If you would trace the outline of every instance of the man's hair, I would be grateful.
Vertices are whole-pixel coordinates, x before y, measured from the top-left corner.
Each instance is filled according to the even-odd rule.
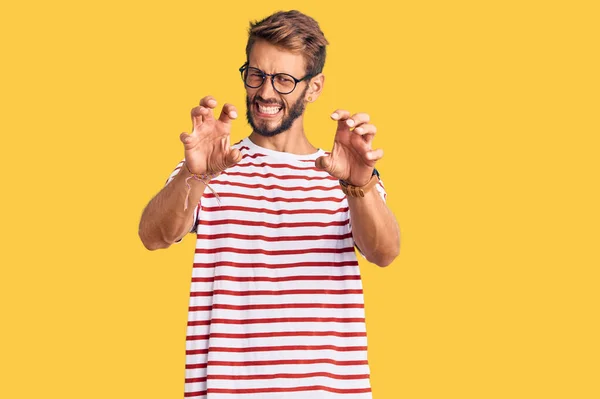
[[[309,75],[314,76],[322,72],[325,62],[327,41],[317,22],[312,18],[296,10],[286,11],[287,12],[280,11],[260,21],[250,22],[249,36],[246,48],[246,52],[247,60],[249,60],[251,50],[256,40],[262,39],[275,46],[280,47],[293,53],[299,53],[303,55],[306,61],[307,67],[305,72]]]

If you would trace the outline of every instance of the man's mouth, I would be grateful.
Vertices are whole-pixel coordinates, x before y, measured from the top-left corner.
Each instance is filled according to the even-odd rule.
[[[261,104],[257,102],[256,104],[255,102],[255,108],[259,116],[271,117],[276,115],[281,111],[282,107],[282,106],[275,104],[268,104],[270,105]]]

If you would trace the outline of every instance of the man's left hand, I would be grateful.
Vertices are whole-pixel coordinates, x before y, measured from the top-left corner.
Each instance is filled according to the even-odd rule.
[[[316,167],[326,171],[333,176],[355,186],[365,186],[371,178],[375,164],[383,155],[383,149],[372,149],[371,144],[377,130],[374,124],[370,124],[370,116],[365,113],[357,113],[352,116],[348,110],[336,110],[330,117],[338,122],[332,151],[329,155],[320,157],[315,162]]]

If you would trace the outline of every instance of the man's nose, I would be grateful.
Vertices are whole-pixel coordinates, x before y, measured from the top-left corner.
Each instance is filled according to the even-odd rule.
[[[277,98],[277,94],[278,94],[274,89],[273,82],[271,78],[272,77],[267,76],[264,81],[260,88],[258,93],[262,98],[267,100],[273,98]]]

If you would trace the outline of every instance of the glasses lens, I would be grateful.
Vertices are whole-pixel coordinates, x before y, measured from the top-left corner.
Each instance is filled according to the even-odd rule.
[[[244,80],[246,85],[252,88],[256,88],[262,85],[265,77],[262,72],[258,69],[250,67],[244,71]]]
[[[277,91],[283,94],[287,94],[293,91],[296,85],[295,80],[290,75],[284,74],[276,74],[274,77],[274,86]]]

